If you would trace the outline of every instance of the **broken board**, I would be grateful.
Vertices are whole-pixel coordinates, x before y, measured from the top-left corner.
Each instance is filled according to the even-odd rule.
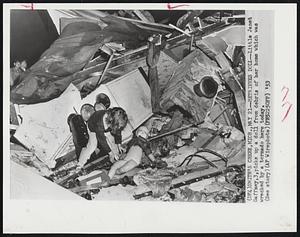
[[[20,121],[20,125],[14,135],[21,143],[29,149],[42,161],[49,167],[52,168],[55,166],[55,160],[52,158],[55,157],[57,151],[65,142],[70,136],[70,131],[67,122],[67,118],[69,114],[74,113],[73,107],[81,101],[80,94],[76,87],[72,83],[61,96],[48,102],[29,105],[15,105],[17,113],[22,119]]]

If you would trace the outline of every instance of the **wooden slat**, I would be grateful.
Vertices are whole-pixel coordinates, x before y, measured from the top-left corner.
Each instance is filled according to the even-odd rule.
[[[128,21],[132,23],[138,23],[142,25],[146,25],[155,27],[160,28],[161,28],[170,32],[174,30],[173,28],[167,25],[156,23],[144,22],[144,21],[128,18],[116,16],[116,17],[125,21]]]

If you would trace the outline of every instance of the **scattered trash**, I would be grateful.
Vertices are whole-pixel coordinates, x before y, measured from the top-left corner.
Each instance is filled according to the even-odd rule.
[[[174,173],[171,172],[167,170],[160,169],[160,170],[147,169],[138,173],[135,177],[136,182],[141,184],[145,184],[152,192],[152,196],[156,198],[165,195],[168,190],[170,189],[171,185],[172,177],[174,177]]]
[[[93,200],[134,200],[132,193],[133,187],[128,185],[125,187],[121,186],[123,185],[117,185],[119,186],[114,186],[106,188],[102,188],[99,192],[98,194],[94,195]]]

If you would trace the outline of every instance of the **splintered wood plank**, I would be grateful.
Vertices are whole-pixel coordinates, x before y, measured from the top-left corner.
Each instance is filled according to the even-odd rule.
[[[245,99],[244,94],[240,86],[235,77],[229,69],[225,69],[221,72],[223,78],[232,91],[234,95],[235,100],[238,110],[240,121],[242,125],[243,130],[245,131],[246,127],[246,112]]]

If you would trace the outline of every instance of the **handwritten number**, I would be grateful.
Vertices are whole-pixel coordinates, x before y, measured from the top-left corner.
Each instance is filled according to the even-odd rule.
[[[190,5],[187,4],[182,4],[176,5],[175,6],[173,5],[172,7],[171,3],[167,3],[167,8],[170,10],[181,7],[188,6]]]
[[[287,109],[286,109],[283,117],[282,122],[286,119],[292,107],[292,104],[288,101],[286,101],[287,95],[288,97],[289,89],[289,88],[284,86],[281,91],[284,92],[283,98],[282,101],[283,102],[282,107],[287,107]]]
[[[288,88],[284,86],[282,89],[283,92],[285,90],[286,91],[284,96],[282,100],[282,102],[285,100],[289,92],[289,88]]]
[[[23,4],[20,6],[27,8],[32,9],[30,10],[34,10],[34,4],[32,3],[28,4],[25,5]]]

